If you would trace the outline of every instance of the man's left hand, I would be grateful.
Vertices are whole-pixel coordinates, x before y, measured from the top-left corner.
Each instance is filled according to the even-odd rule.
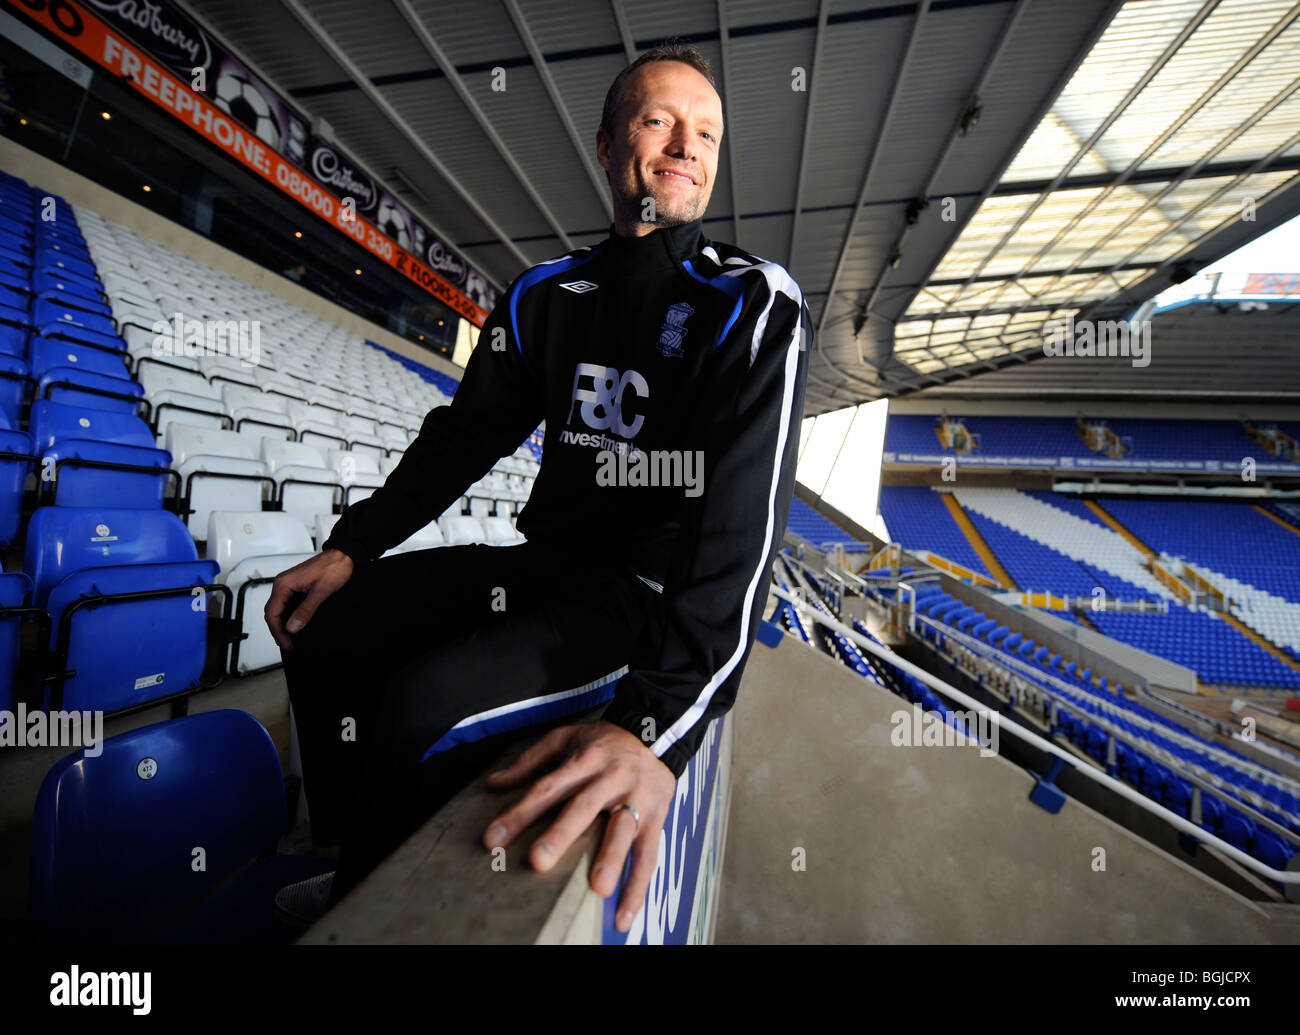
[[[560,765],[536,780],[524,798],[497,816],[483,836],[488,849],[506,845],[553,806],[568,800],[557,820],[535,841],[528,856],[535,870],[546,873],[602,811],[614,810],[589,878],[592,889],[606,899],[616,887],[630,848],[633,852],[632,868],[616,913],[616,929],[626,933],[643,904],[657,860],[658,842],[675,791],[676,779],[670,769],[634,734],[602,720],[553,729],[508,767],[488,776],[487,787],[502,791],[522,785],[553,762]],[[635,808],[639,824],[628,809],[617,808],[625,803]]]

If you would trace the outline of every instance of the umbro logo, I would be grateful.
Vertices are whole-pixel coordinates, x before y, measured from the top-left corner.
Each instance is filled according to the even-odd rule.
[[[560,287],[571,291],[575,293],[582,293],[597,289],[599,285],[585,280],[580,280],[559,284]]]

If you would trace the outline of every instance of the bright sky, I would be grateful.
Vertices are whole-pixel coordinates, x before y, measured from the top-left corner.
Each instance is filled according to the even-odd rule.
[[[1300,215],[1268,233],[1245,245],[1199,272],[1300,273]]]
[[[888,400],[878,400],[803,420],[796,477],[798,481],[820,494],[825,501],[868,529],[881,534],[876,525],[885,424],[888,411]]]

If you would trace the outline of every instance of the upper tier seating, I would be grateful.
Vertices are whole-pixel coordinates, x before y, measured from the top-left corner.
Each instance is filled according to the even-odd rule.
[[[1193,463],[1238,466],[1246,456],[1268,463],[1283,462],[1282,458],[1266,455],[1262,446],[1252,439],[1241,421],[1155,418],[1087,418],[1090,424],[1108,427],[1124,448],[1120,459],[1126,467],[1149,465],[1155,467]],[[975,464],[984,458],[1002,458],[1013,466],[1016,458],[1054,461],[1053,466],[1073,467],[1078,460],[1105,462],[1107,454],[1090,449],[1080,431],[1076,418],[966,416],[959,413],[950,416],[961,423],[979,446],[965,453]],[[909,454],[932,458],[956,452],[944,445],[935,430],[943,418],[932,414],[891,414],[886,427],[885,452],[896,455]],[[1293,425],[1278,423],[1283,432]]]
[[[928,550],[964,567],[984,575],[991,575],[955,521],[938,493],[927,487],[899,486],[883,486],[880,495],[880,510],[890,539],[908,549]]]
[[[822,549],[833,544],[842,546],[846,553],[860,553],[867,550],[867,546],[797,497],[793,497],[787,526],[788,530],[800,536]]]

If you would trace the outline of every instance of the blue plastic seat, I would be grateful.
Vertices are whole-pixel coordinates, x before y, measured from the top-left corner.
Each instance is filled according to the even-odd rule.
[[[1164,791],[1164,804],[1172,810],[1185,818],[1189,817],[1194,785],[1171,772],[1166,781]]]
[[[126,354],[128,348],[126,342],[119,335],[85,327],[71,322],[52,322],[38,327],[38,335],[48,340],[67,342],[95,347],[105,352]]]
[[[207,608],[193,605],[204,593],[193,588],[213,583],[219,569],[215,561],[200,561],[184,522],[167,511],[112,508],[39,507],[29,521],[24,568],[33,583],[34,602],[50,611],[52,647],[62,668],[76,672],[61,685],[47,688],[45,706],[116,711],[200,687],[206,658]],[[82,599],[172,589],[172,594],[148,599],[114,600],[85,606]]]
[[[1223,821],[1225,813],[1225,807],[1222,801],[1213,795],[1202,793],[1201,798],[1201,825],[1204,829],[1214,832],[1218,831]]]
[[[1231,807],[1226,807],[1224,816],[1219,829],[1219,835],[1227,842],[1244,851],[1249,852],[1253,850],[1256,837],[1256,825],[1252,819],[1239,811]]]
[[[29,369],[25,359],[5,353],[0,353],[0,410],[10,427],[19,427],[21,423]]]
[[[1089,755],[1098,761],[1104,761],[1106,756],[1109,736],[1105,730],[1100,727],[1090,724],[1087,729],[1086,740],[1086,749]]]
[[[96,315],[110,320],[111,325],[112,310],[103,300],[102,293],[94,291],[92,287],[82,282],[79,290],[71,278],[67,278],[67,284],[61,287],[37,291],[37,300],[50,302],[54,307]]]
[[[78,750],[57,762],[43,780],[33,813],[30,894],[32,913],[46,941],[271,941],[273,892],[281,885],[334,867],[333,860],[286,857],[267,858],[239,874],[233,883],[211,893],[260,853],[273,847],[286,828],[285,788],[276,746],[258,721],[243,711],[217,710],[151,725],[109,738],[96,758]],[[209,895],[192,919],[153,935],[166,918],[202,895]],[[196,846],[204,850],[204,868],[193,866]]]
[[[36,327],[44,334],[50,329],[65,330],[69,327],[82,329],[111,336],[117,333],[113,322],[107,317],[45,299],[38,298],[32,306],[32,319]]]
[[[31,340],[29,348],[29,360],[32,376],[40,380],[48,370],[71,366],[84,371],[122,380],[129,381],[129,373],[124,361],[124,355],[66,340],[54,340],[44,337],[38,337]]]
[[[1272,868],[1280,870],[1285,870],[1292,856],[1296,853],[1296,849],[1272,832],[1267,830],[1259,830],[1256,835],[1255,848],[1256,857]]]
[[[108,375],[76,366],[56,366],[45,369],[39,378],[35,399],[45,399],[67,405],[76,405],[136,414],[145,393],[143,386],[136,382],[114,375]]]
[[[54,498],[45,501],[51,505],[78,507],[111,507],[141,509],[160,509],[164,503],[172,458],[167,450],[83,439],[68,438],[60,440],[42,455],[42,469],[54,471],[54,480],[50,484]]]
[[[42,454],[62,440],[70,438],[95,440],[149,448],[155,448],[154,435],[147,424],[137,416],[87,406],[62,404],[49,401],[39,401],[32,404],[29,428],[34,449]]]
[[[102,300],[104,296],[101,285],[79,276],[70,276],[57,269],[45,269],[32,272],[31,287],[37,294],[54,291],[88,299]]]
[[[20,650],[21,617],[12,616],[0,616],[0,709],[13,713],[16,705],[15,687]],[[20,608],[28,605],[31,591],[31,580],[21,572],[0,573],[0,609]]]
[[[22,529],[22,512],[26,480],[32,464],[30,440],[26,434],[15,430],[0,430],[0,545],[9,545],[17,539]]]
[[[52,271],[60,271],[67,275],[75,275],[92,282],[98,278],[94,265],[83,256],[75,256],[50,250],[45,250],[37,254],[33,253],[33,261],[36,268]]]

